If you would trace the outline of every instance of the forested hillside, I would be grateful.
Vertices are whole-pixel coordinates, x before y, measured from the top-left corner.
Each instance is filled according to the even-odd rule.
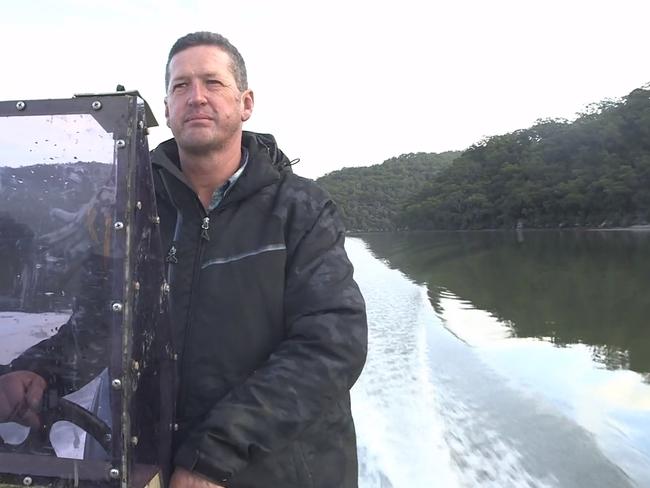
[[[614,226],[647,223],[650,219],[650,90],[638,88],[620,101],[607,101],[593,106],[573,122],[562,120],[544,120],[528,129],[490,138],[473,145],[450,167],[439,175],[427,188],[412,197],[402,216],[405,225],[412,228],[441,229],[489,228],[512,227],[519,222],[528,227],[583,226]]]
[[[542,120],[530,128],[488,138],[475,144],[462,153],[404,155],[374,167],[344,169],[321,178],[319,182],[328,189],[344,211],[349,228],[355,230],[411,229],[460,229],[509,228],[518,224],[528,227],[600,226],[607,227],[650,223],[650,89],[636,89],[621,100],[609,100],[592,105],[572,122],[561,119]]]
[[[438,154],[434,153],[412,153],[389,159],[381,164],[368,167],[346,168],[327,174],[317,180],[332,196],[342,211],[348,230],[395,230],[400,228],[398,216],[407,201],[425,188],[443,168],[447,168],[460,153],[451,151]]]

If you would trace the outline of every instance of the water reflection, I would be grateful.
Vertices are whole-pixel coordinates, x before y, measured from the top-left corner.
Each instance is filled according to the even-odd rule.
[[[431,368],[434,380],[438,371],[449,371],[435,389],[443,403],[457,392],[464,394],[462,404],[476,407],[475,415],[497,414],[476,424],[483,429],[495,429],[501,437],[512,439],[528,469],[550,472],[556,486],[650,486],[650,432],[649,335],[645,326],[649,304],[644,292],[650,265],[649,233],[637,232],[469,232],[465,233],[378,234],[362,236],[373,253],[391,267],[398,269],[420,284],[426,284],[430,301],[445,329],[430,321]],[[439,331],[446,329],[462,340],[451,354],[445,351],[445,339]],[[472,355],[481,359],[473,371],[467,371]],[[453,428],[468,423],[450,421]],[[598,445],[596,451],[589,447],[592,440]],[[482,481],[468,486],[484,486]]]
[[[650,232],[602,232],[542,231],[517,233],[516,232],[483,232],[384,234],[362,235],[374,254],[407,274],[418,283],[427,283],[431,302],[438,313],[442,311],[442,303],[449,292],[468,301],[472,307],[487,312],[501,324],[509,327],[512,336],[540,338],[561,346],[580,343],[589,344],[593,358],[610,369],[624,368],[644,373],[647,381],[650,371],[650,335],[647,331],[647,321],[650,314],[650,299],[647,294],[647,278],[650,274]]]

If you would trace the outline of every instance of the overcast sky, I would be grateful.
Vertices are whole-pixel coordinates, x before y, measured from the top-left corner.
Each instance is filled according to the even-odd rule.
[[[139,90],[151,105],[162,127],[151,131],[150,146],[171,136],[163,121],[164,66],[169,48],[178,37],[195,30],[210,30],[222,33],[240,49],[247,63],[250,85],[256,96],[254,115],[244,128],[273,134],[288,157],[302,159],[295,172],[312,178],[346,166],[372,165],[407,152],[463,149],[482,138],[530,126],[540,117],[572,117],[591,102],[623,96],[650,81],[650,64],[648,60],[650,4],[647,0],[547,0],[351,1],[254,1],[182,0],[108,1],[74,0],[43,1],[25,0],[18,2],[2,2],[0,9],[0,46],[3,68],[0,99],[65,98],[77,93],[113,91],[117,83]]]

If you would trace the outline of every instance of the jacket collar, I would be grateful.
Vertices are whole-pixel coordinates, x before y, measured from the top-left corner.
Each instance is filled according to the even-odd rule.
[[[222,206],[234,201],[243,199],[278,180],[281,173],[291,172],[290,162],[286,155],[277,147],[277,143],[272,135],[243,131],[242,145],[248,149],[249,153],[248,163],[237,183],[228,193],[222,202]],[[177,144],[174,139],[168,139],[152,151],[151,157],[152,165],[166,171],[174,177],[181,181],[189,188],[191,187],[181,170]]]

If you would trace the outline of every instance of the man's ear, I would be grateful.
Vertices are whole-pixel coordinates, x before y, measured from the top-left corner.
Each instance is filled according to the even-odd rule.
[[[242,122],[247,121],[251,116],[253,111],[254,103],[254,94],[252,90],[247,89],[242,93],[241,97],[241,101],[242,111],[241,118]]]

